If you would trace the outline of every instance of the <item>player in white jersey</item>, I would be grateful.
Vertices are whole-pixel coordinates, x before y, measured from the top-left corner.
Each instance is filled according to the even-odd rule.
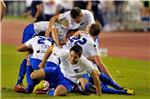
[[[17,50],[21,52],[25,52],[31,50],[33,50],[33,53],[28,60],[30,61],[27,63],[26,70],[27,79],[28,87],[26,88],[26,92],[28,93],[32,92],[33,88],[36,83],[36,81],[35,83],[32,79],[31,81],[30,75],[32,71],[33,73],[33,70],[38,70],[39,68],[38,66],[45,53],[49,47],[49,46],[54,45],[54,41],[51,41],[53,40],[49,38],[48,40],[46,37],[42,36],[34,36],[36,37],[32,38],[23,44],[17,47]],[[55,53],[52,53],[52,54],[47,61],[46,67],[51,66],[57,66],[54,64],[59,64],[59,60],[55,55]]]
[[[102,28],[100,24],[97,22],[95,23],[93,23],[89,28],[89,30],[88,35],[85,31],[81,31],[77,32],[80,34],[78,36],[74,36],[70,37],[70,38],[63,47],[68,49],[77,44],[81,46],[83,49],[83,56],[84,56],[92,62],[93,66],[97,67],[98,65],[98,69],[102,72],[103,72],[107,75],[112,78],[112,77],[109,71],[105,65],[102,61],[100,56],[99,56],[97,51],[98,47],[97,45],[96,47],[96,43],[95,40],[100,33],[101,32],[101,28]]]
[[[34,87],[38,82],[37,80],[34,80],[35,77],[37,77],[30,74],[34,71],[32,70],[37,70],[34,72],[37,72],[39,68],[38,66],[45,53],[49,47],[50,46],[55,45],[53,44],[54,42],[50,39],[45,38],[47,37],[41,36],[35,36],[35,37],[29,40],[25,43],[16,48],[18,49],[17,50],[22,52],[23,51],[28,51],[29,49],[33,49],[33,54],[30,58],[30,62],[31,66],[29,64],[27,67],[27,81],[28,85],[26,89],[26,93],[30,93],[32,92]],[[53,95],[57,96],[58,95],[64,95],[68,92],[72,90],[72,85],[73,85],[69,80],[65,79],[61,72],[59,68],[57,68],[59,63],[59,59],[56,56],[55,52],[53,53],[51,53],[51,55],[48,59],[43,70],[45,74],[43,75],[46,75],[43,79],[47,80],[50,84],[50,88],[56,88],[55,93],[51,95]],[[59,48],[55,46],[57,48],[56,51],[57,53],[57,50],[61,50]],[[59,91],[61,91],[64,90],[64,93]]]
[[[60,46],[60,43],[57,36],[58,34],[57,28],[54,28],[53,26],[55,22],[59,23],[63,26],[62,27],[69,31],[70,30],[78,29],[81,30],[87,30],[89,26],[93,23],[95,23],[95,21],[93,15],[90,11],[86,10],[81,10],[80,8],[76,7],[74,8],[70,11],[57,15],[52,17],[49,23],[49,26],[46,32],[46,36],[49,36],[50,33],[52,33],[52,37],[56,43],[56,44]]]
[[[80,55],[82,54],[82,50],[81,46],[77,45],[73,46],[70,50],[70,51],[66,49],[63,49],[59,51],[56,51],[57,48],[53,47],[55,46],[50,46],[45,55],[42,61],[39,65],[40,69],[41,68],[44,68],[45,64],[46,61],[49,56],[52,52],[56,52],[57,55],[61,61],[60,66],[59,66],[64,76],[65,77],[73,82],[78,85],[78,82],[80,82],[82,87],[82,90],[85,90],[85,86],[88,82],[88,79],[84,78],[83,75],[88,74],[90,74],[93,79],[94,79],[94,83],[96,87],[96,94],[101,94],[100,80],[99,79],[98,72],[92,65],[89,60],[87,60],[84,56]],[[42,70],[38,70],[38,72],[34,72],[33,71],[32,76],[36,75],[37,78],[40,78],[37,76],[41,76],[43,73],[43,77],[44,75],[43,70],[41,69]]]
[[[30,39],[35,35],[39,35],[39,33],[43,35],[44,35],[46,30],[47,30],[48,26],[48,23],[50,22],[46,21],[42,21],[40,22],[32,23],[26,26],[23,32],[22,39],[22,44],[29,40]],[[15,92],[16,91],[20,90],[22,86],[22,82],[25,74],[26,72],[26,70],[27,58],[30,53],[28,52],[26,52],[26,55],[22,62],[20,66],[18,78],[18,80],[16,84],[14,90],[15,88]]]

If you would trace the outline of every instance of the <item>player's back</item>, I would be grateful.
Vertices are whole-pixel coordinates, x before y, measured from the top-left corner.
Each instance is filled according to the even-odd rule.
[[[53,42],[51,39],[47,39],[46,37],[42,36],[34,36],[36,37],[32,38],[31,45],[33,49],[33,58],[35,58],[39,59],[43,58],[43,57],[45,53],[49,47],[50,46],[54,43]]]
[[[68,49],[77,44],[81,46],[83,50],[83,57],[84,55],[87,59],[90,55],[91,56],[95,55],[97,50],[96,49],[96,42],[95,44],[94,40],[89,34],[81,33],[80,36],[76,37],[78,36],[73,36],[69,38],[71,39],[69,39],[64,47]]]
[[[45,32],[46,31],[48,27],[49,21],[42,21],[34,23],[33,22],[35,34],[37,34],[41,32]]]

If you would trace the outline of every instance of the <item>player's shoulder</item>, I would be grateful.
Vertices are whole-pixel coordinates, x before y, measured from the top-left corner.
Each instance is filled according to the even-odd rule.
[[[83,14],[88,15],[93,13],[88,10],[81,10]]]
[[[59,19],[63,19],[71,17],[70,16],[70,11],[69,11],[59,14]]]

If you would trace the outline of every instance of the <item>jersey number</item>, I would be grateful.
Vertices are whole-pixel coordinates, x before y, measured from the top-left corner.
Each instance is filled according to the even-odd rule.
[[[83,45],[88,41],[84,38],[79,38],[73,37],[74,38],[70,39],[70,42],[75,44],[73,45],[78,45],[76,44],[80,45]]]
[[[39,45],[40,44],[45,44],[45,42],[43,41],[47,40],[51,42],[53,42],[52,39],[47,39],[43,37],[38,37],[41,38],[37,41]]]

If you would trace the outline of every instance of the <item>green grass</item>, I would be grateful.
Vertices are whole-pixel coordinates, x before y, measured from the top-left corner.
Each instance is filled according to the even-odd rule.
[[[129,59],[112,57],[107,57],[103,58],[104,63],[106,64],[115,80],[117,83],[123,86],[134,89],[136,93],[136,95],[135,96],[119,95],[114,95],[104,94],[101,96],[85,96],[77,94],[69,94],[68,96],[60,97],[50,97],[47,95],[21,94],[17,93],[13,91],[13,88],[16,82],[18,74],[19,66],[22,60],[24,55],[23,53],[19,53],[15,51],[15,46],[7,45],[2,45],[1,54],[1,87],[2,99],[10,99],[8,98],[15,99],[37,99],[50,98],[73,99],[92,99],[90,98],[97,99],[141,99],[146,99],[150,98],[150,62],[146,61],[137,60],[133,60]]]

